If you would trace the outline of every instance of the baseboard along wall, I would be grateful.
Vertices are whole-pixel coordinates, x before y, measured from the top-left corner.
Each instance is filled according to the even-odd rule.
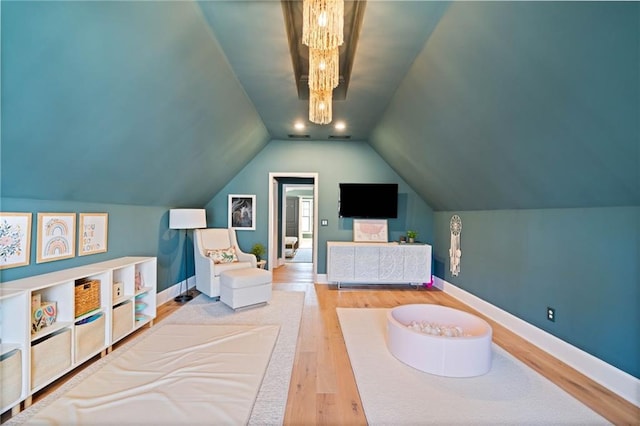
[[[464,303],[518,335],[613,392],[635,405],[640,407],[640,380],[623,371],[529,323],[485,301],[446,281],[434,276],[434,286]]]
[[[509,313],[440,278],[433,276],[433,286],[441,290],[464,303],[533,344],[635,405],[640,407],[640,380],[592,355]],[[157,294],[157,307],[179,295],[182,281]],[[316,274],[314,281],[319,284],[329,284],[326,274]],[[188,279],[188,286],[190,290],[195,287],[195,276]]]

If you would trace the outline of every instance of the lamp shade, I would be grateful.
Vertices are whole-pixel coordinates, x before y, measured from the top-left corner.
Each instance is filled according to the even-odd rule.
[[[169,229],[189,229],[206,228],[206,209],[170,209],[169,216]]]

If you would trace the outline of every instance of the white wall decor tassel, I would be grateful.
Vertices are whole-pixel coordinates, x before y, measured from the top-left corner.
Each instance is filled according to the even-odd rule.
[[[461,218],[457,215],[452,215],[450,222],[451,240],[449,252],[450,258],[450,271],[453,276],[458,276],[460,269],[461,248],[460,243],[460,236],[462,228]]]

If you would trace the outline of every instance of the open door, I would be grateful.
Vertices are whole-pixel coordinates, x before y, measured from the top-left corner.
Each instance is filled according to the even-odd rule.
[[[299,247],[302,242],[308,250],[304,253],[309,256],[305,262],[313,263],[314,280],[317,273],[317,231],[318,227],[317,218],[318,193],[317,189],[318,181],[317,173],[270,173],[269,222],[269,264],[276,267],[283,265],[287,262],[287,236],[296,237]],[[288,204],[286,199],[290,199]]]

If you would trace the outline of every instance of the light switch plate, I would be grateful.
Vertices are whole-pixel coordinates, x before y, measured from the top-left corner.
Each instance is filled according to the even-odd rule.
[[[321,226],[328,226],[328,220],[326,219],[321,219]]]

